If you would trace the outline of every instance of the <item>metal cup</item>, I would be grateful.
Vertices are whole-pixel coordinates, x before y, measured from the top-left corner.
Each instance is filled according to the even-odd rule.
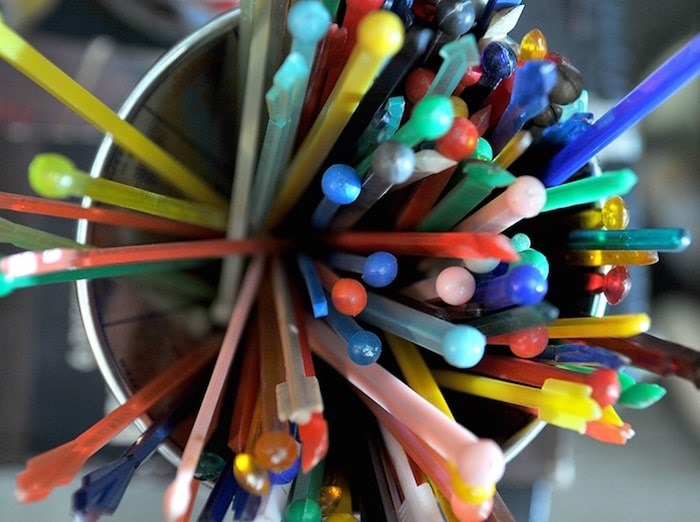
[[[213,20],[177,45],[160,59],[129,96],[120,111],[120,115],[151,137],[164,148],[226,193],[230,186],[235,160],[236,128],[234,122],[239,121],[235,96],[237,77],[237,29],[240,12],[232,11]],[[80,309],[91,346],[105,380],[117,400],[121,402],[193,347],[199,338],[213,326],[208,322],[207,299],[197,298],[173,289],[162,288],[127,279],[109,280],[77,282]],[[511,460],[536,437],[544,425],[528,414],[508,406],[491,404],[483,422],[492,437],[502,444],[507,460]],[[172,193],[172,189],[157,179],[107,137],[97,152],[91,175],[116,180],[163,193]],[[163,240],[149,234],[82,222],[79,227],[78,240],[102,246]],[[160,449],[164,456],[176,465],[186,436],[184,431]],[[215,277],[218,269],[215,265],[207,272]],[[148,417],[141,420],[142,430],[149,421]]]

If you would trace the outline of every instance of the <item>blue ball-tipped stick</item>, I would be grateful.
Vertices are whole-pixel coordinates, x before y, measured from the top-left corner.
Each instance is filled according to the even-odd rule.
[[[362,182],[355,169],[347,165],[341,164],[335,164],[328,167],[322,176],[321,185],[324,196],[314,211],[311,217],[311,224],[314,229],[321,230],[327,229],[338,210],[343,205],[347,205],[355,201],[360,194]]]
[[[526,306],[536,304],[543,300],[548,288],[547,281],[538,269],[531,265],[521,265],[500,276],[478,283],[471,302],[477,303],[486,309],[494,310],[516,305]]]
[[[476,365],[483,357],[486,339],[484,335],[475,328],[464,325],[456,325],[427,313],[422,312],[388,298],[369,292],[366,309],[359,316],[360,320],[387,331],[443,356],[448,363],[459,368],[467,368]]]
[[[364,256],[342,252],[335,252],[329,255],[328,259],[328,263],[335,268],[349,272],[360,274],[363,281],[372,287],[379,288],[387,286],[394,281],[398,273],[398,262],[395,256],[389,252],[379,251],[368,256]]]
[[[333,330],[347,342],[348,346],[348,353],[353,362],[360,365],[366,365],[377,361],[381,354],[382,348],[382,344],[377,335],[364,329],[352,318],[338,312],[331,303],[329,310],[327,321]]]

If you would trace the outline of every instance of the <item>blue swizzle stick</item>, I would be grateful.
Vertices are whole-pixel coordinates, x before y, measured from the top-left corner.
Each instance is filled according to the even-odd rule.
[[[134,474],[140,465],[149,457],[191,410],[189,401],[172,409],[153,421],[149,427],[135,443],[116,460],[91,472],[83,477],[81,488],[74,493],[72,499],[72,508],[76,516],[86,520],[93,520],[101,515],[114,513],[118,506]]]
[[[572,176],[592,158],[615,139],[643,118],[696,76],[700,70],[700,34],[694,38],[645,79],[619,102],[600,118],[586,131],[582,133],[549,161],[540,177],[546,186],[554,186],[562,183]]]

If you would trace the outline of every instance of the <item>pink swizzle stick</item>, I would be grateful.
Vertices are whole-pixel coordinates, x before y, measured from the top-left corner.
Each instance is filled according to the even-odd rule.
[[[217,358],[211,377],[184,450],[175,478],[168,488],[164,497],[163,505],[165,521],[175,522],[187,512],[191,498],[191,485],[208,432],[234,357],[260,283],[265,263],[265,256],[257,255],[251,261],[243,280],[220,351]]]
[[[500,233],[525,218],[530,218],[539,214],[546,201],[546,193],[544,185],[536,178],[529,176],[520,176],[502,193],[477,211],[467,217],[455,226],[454,231],[465,232],[477,232]]]
[[[332,366],[352,384],[430,445],[439,455],[455,466],[458,474],[466,483],[473,486],[492,485],[501,478],[505,469],[505,463],[502,451],[495,442],[485,439],[480,439],[467,429],[445,417],[443,413],[379,365],[375,363],[363,366],[360,370],[349,358],[342,339],[335,335],[329,327],[318,321],[306,321],[311,349],[319,356]]]

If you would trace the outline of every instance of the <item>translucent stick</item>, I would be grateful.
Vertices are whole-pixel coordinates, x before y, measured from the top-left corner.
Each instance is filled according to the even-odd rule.
[[[550,339],[583,339],[605,337],[631,337],[647,331],[650,326],[650,317],[645,314],[625,314],[601,317],[590,317],[558,318],[547,326]]]
[[[549,160],[540,177],[546,186],[553,186],[561,184],[572,176],[592,158],[615,139],[643,118],[695,77],[700,70],[700,35],[696,35],[682,48],[652,73],[590,127]]]
[[[233,310],[229,326],[193,427],[188,438],[175,478],[166,491],[163,507],[165,520],[174,522],[186,512],[191,498],[190,487],[199,458],[205,443],[207,434],[232,362],[262,276],[265,260],[264,255],[257,255],[252,259],[242,283],[240,292]]]
[[[228,239],[240,239],[247,235],[250,221],[249,208],[253,177],[258,160],[260,147],[260,134],[264,112],[263,99],[265,88],[267,60],[272,38],[270,29],[276,24],[275,14],[283,5],[279,0],[271,0],[262,2],[254,2],[252,6],[247,5],[246,27],[240,27],[246,39],[250,38],[249,42],[241,42],[247,47],[238,51],[245,53],[244,72],[245,84],[242,99],[238,99],[242,107],[236,152],[235,175],[233,181],[228,219],[225,229]],[[217,296],[210,309],[212,319],[216,322],[224,324],[230,315],[234,300],[238,291],[243,264],[242,259],[230,258],[224,261],[219,279]],[[307,64],[301,63],[302,69]],[[274,38],[282,38],[281,34]]]
[[[359,140],[370,128],[374,120],[381,117],[386,111],[389,115],[392,128],[395,121],[394,116],[402,115],[405,107],[403,97],[391,97],[408,72],[426,49],[432,34],[432,30],[414,25],[407,30],[402,48],[385,66],[363,98],[334,145],[328,157],[329,163],[335,163],[346,154],[348,150],[355,149],[362,158],[370,149],[364,149],[360,152],[362,145]]]
[[[533,306],[521,306],[466,320],[464,322],[480,330],[485,335],[490,338],[497,336],[505,335],[544,324],[550,323],[557,318],[559,313],[558,309],[545,301]]]
[[[454,227],[454,231],[469,232],[481,232],[500,233],[525,218],[530,218],[539,214],[546,201],[546,192],[544,186],[536,178],[529,176],[520,176],[503,193],[460,222]]]
[[[288,286],[289,282],[280,260],[276,259],[272,263],[273,299],[281,335],[286,381],[277,385],[278,416],[282,420],[289,420],[298,424],[307,424],[311,419],[313,412],[323,412],[323,404],[317,379],[313,377],[306,376],[300,350],[299,329],[296,322],[293,303]]]
[[[467,162],[463,168],[463,176],[454,186],[430,211],[421,221],[416,228],[419,232],[449,230],[453,227],[491,194],[493,190],[511,185],[517,178],[498,165],[480,162]]]
[[[88,245],[84,245],[74,240],[27,226],[18,224],[0,217],[0,242],[9,244],[22,249],[33,250],[37,250],[53,248],[88,248]]]
[[[415,183],[403,207],[397,214],[394,227],[398,230],[407,230],[415,228],[423,218],[433,207],[438,200],[457,169],[457,164],[455,166],[434,174]]]
[[[342,337],[347,344],[348,353],[351,359],[357,364],[362,365],[374,363],[379,359],[382,349],[382,343],[375,333],[366,330],[359,326],[355,320],[338,312],[334,306],[330,306],[328,315],[326,321],[333,329],[336,333]]]
[[[380,425],[380,429],[389,457],[391,461],[404,497],[399,510],[401,520],[438,520],[442,517],[430,487],[427,483],[417,484],[406,453],[399,443],[388,430]]]
[[[487,233],[443,232],[436,233],[408,232],[342,232],[322,237],[322,241],[330,246],[354,252],[370,252],[382,249],[397,255],[479,259],[484,258],[496,258],[507,262],[517,260],[518,256],[507,238],[502,235]]]
[[[541,387],[546,379],[553,378],[580,383],[591,387],[592,391],[591,397],[603,408],[616,403],[620,396],[621,390],[617,374],[614,370],[607,368],[598,368],[588,373],[584,373],[572,371],[535,361],[514,357],[487,355],[471,370],[476,373],[530,386]]]
[[[72,512],[81,514],[84,518],[95,518],[107,514],[113,514],[118,507],[129,484],[134,474],[141,465],[170,434],[173,430],[185,417],[191,409],[191,405],[186,400],[183,404],[173,407],[152,421],[147,430],[117,459],[101,467],[82,477],[81,486],[72,496]]]
[[[135,393],[120,406],[73,440],[42,454],[29,459],[25,470],[17,475],[15,495],[20,502],[31,502],[45,499],[55,487],[68,484],[84,465],[86,461],[121,431],[159,402],[166,397],[180,393],[210,362],[214,358],[218,345],[216,336],[203,342],[201,346],[184,356]]]
[[[227,445],[234,453],[231,468],[234,475],[235,483],[239,486],[238,496],[250,494],[257,495],[262,494],[270,488],[270,477],[268,472],[258,461],[254,454],[253,444],[260,431],[260,419],[261,409],[259,388],[260,370],[259,338],[252,332],[249,336],[239,377],[237,392]]]
[[[613,250],[648,251],[677,252],[685,250],[690,244],[690,235],[687,230],[680,228],[655,228],[649,229],[603,230],[574,230],[569,233],[568,246],[574,250],[586,250],[590,249]]]
[[[196,299],[211,298],[210,288],[197,280],[187,280],[181,277],[184,274],[179,274],[177,290],[172,289],[172,274],[177,270],[191,268],[196,263],[180,261],[178,262],[137,263],[108,267],[80,268],[34,276],[12,277],[3,275],[0,279],[0,297],[7,295],[14,290],[48,284],[72,282],[85,279],[110,278],[145,275],[143,281],[147,284],[163,287],[166,291],[176,291]],[[162,274],[165,272],[171,272],[171,274]]]
[[[478,438],[464,427],[448,419],[445,415],[376,363],[359,368],[350,360],[342,346],[343,342],[326,326],[318,321],[308,321],[307,325],[312,350],[333,367],[351,383],[391,415],[419,436],[447,461],[455,465],[460,476],[468,484],[478,486],[494,484],[501,478],[505,466],[501,449],[492,441]]]
[[[380,11],[371,13],[364,18],[359,25],[357,43],[332,93],[306,138],[297,151],[285,175],[285,181],[273,206],[267,222],[268,227],[274,227],[292,207],[311,181],[364,94],[387,59],[394,55],[400,49],[403,42],[404,29],[399,18],[391,12]]]
[[[409,179],[403,183],[394,185],[391,190],[394,191],[451,168],[456,167],[457,161],[447,157],[436,150],[430,149],[422,149],[415,153],[415,167],[413,172]]]
[[[410,342],[398,336],[389,333],[385,334],[388,345],[398,364],[404,377],[411,388],[436,407],[449,418],[454,421],[454,417],[446,401],[433,376],[417,348]]]
[[[488,500],[480,504],[476,504],[465,502],[460,498],[458,489],[454,487],[455,483],[455,473],[452,465],[435,452],[431,446],[427,444],[393,416],[363,394],[358,394],[362,400],[383,426],[387,428],[400,443],[411,458],[426,474],[448,501],[453,513],[461,519],[468,520],[484,520],[491,511],[492,503]],[[487,489],[483,488],[471,487],[468,489]]]
[[[585,385],[556,379],[547,379],[541,388],[535,388],[489,378],[450,371],[435,370],[433,373],[439,385],[450,389],[504,402],[537,409],[539,419],[554,425],[584,433],[586,428],[586,422],[599,419],[602,414],[600,406],[590,397],[591,388]]]
[[[328,303],[324,293],[322,283],[313,260],[305,254],[299,253],[297,256],[297,265],[304,281],[305,285],[312,307],[313,315],[317,318],[326,316],[328,313]]]
[[[259,394],[260,363],[259,350],[246,349],[243,354],[243,359],[236,392],[236,400],[234,406],[227,445],[235,455],[244,452],[247,438],[249,433],[257,398]],[[251,337],[251,342],[258,341]]]
[[[392,141],[405,145],[412,148],[424,141],[437,139],[446,134],[451,127],[454,119],[454,109],[448,97],[436,95],[421,99],[414,107],[410,117],[396,132],[392,137]],[[371,153],[361,161],[356,168],[358,175],[363,178],[372,164],[373,156]]]
[[[267,111],[269,119],[267,125],[253,183],[252,191],[256,196],[256,204],[251,207],[250,225],[254,231],[260,230],[270,205],[279,181],[279,177],[289,157],[285,154],[289,142],[293,142],[293,138],[291,126],[291,115],[293,99],[303,97],[303,89],[308,78],[310,67],[300,55],[292,53],[285,60],[275,75],[273,85],[266,94]]]
[[[492,133],[489,141],[495,152],[499,153],[524,125],[529,120],[541,113],[549,104],[548,95],[556,83],[557,76],[555,64],[546,60],[540,61],[528,61],[516,69],[513,87],[509,103]]]
[[[446,417],[454,421],[456,421],[435,379],[416,346],[402,338],[389,334],[385,334],[387,342],[409,386],[425,399],[440,410]],[[457,494],[462,501],[472,504],[478,504],[489,500],[495,493],[495,485],[489,485],[478,487],[471,487],[465,484],[453,473],[452,482],[460,485],[457,489]]]
[[[503,148],[493,160],[493,162],[506,169],[512,164],[526,151],[533,141],[532,133],[528,131],[518,131]]]
[[[258,393],[255,399],[255,403],[250,422],[249,430],[246,436],[244,447],[242,451],[234,456],[233,467],[234,476],[244,495],[234,499],[233,511],[237,512],[245,507],[246,501],[251,497],[259,496],[268,492],[271,485],[270,474],[257,459],[254,454],[254,444],[261,431],[261,397]]]
[[[395,334],[413,342],[431,351],[440,355],[450,364],[459,368],[467,368],[476,364],[483,356],[486,339],[477,329],[466,325],[456,325],[434,316],[414,309],[385,297],[372,293],[368,293],[368,305],[359,317],[361,321]]]
[[[547,212],[581,204],[592,203],[598,200],[627,194],[637,183],[637,176],[632,170],[628,169],[604,172],[599,176],[594,176],[548,188],[546,192],[546,202],[541,212]]]
[[[179,189],[182,194],[199,201],[224,209],[228,206],[224,198],[212,189],[193,172],[153,142],[133,126],[122,119],[108,107],[43,56],[6,25],[0,17],[0,57],[24,74],[73,111],[101,131],[109,134],[115,142],[152,170],[156,174]]]
[[[466,71],[468,67],[478,65],[480,61],[479,53],[476,45],[476,41],[473,35],[468,34],[458,39],[442,45],[439,51],[442,62],[425,96],[436,95],[443,95],[450,96]]]
[[[220,208],[209,205],[166,196],[103,178],[93,178],[88,174],[77,169],[71,161],[59,154],[38,154],[29,165],[29,182],[35,192],[47,198],[64,199],[71,197],[90,197],[92,200],[211,229],[221,231],[226,229],[226,212]]]
[[[256,2],[250,27],[250,45],[247,51],[248,57],[244,74],[245,86],[242,102],[241,129],[236,149],[236,161],[231,203],[231,210],[228,233],[230,238],[244,237],[248,223],[248,206],[252,179],[258,156],[259,140],[263,111],[263,94],[265,90],[265,68],[260,64],[265,64],[271,38],[270,31],[274,0],[263,2]]]
[[[292,522],[310,520],[321,520],[321,509],[319,505],[319,500],[323,478],[324,468],[325,463],[323,460],[307,472],[300,474],[295,481],[288,504],[284,510],[283,519],[286,522]]]
[[[0,208],[13,211],[75,220],[84,219],[93,223],[98,223],[111,226],[133,228],[157,233],[194,238],[216,237],[220,234],[213,230],[144,214],[116,209],[96,207],[84,207],[74,203],[50,200],[31,196],[0,192]]]
[[[45,275],[78,269],[90,269],[116,267],[137,263],[147,263],[214,258],[225,256],[258,253],[274,250],[279,241],[272,238],[233,240],[202,240],[187,242],[162,243],[85,249],[58,248],[42,251],[25,252],[8,256],[0,260],[0,269],[6,277],[16,277]]]
[[[563,253],[564,260],[568,265],[598,267],[607,265],[630,266],[642,266],[656,264],[659,260],[658,252],[654,251],[638,250],[574,250]]]
[[[394,141],[388,141],[379,145],[373,154],[371,167],[363,181],[359,196],[351,203],[342,207],[331,222],[330,229],[336,231],[352,228],[382,197],[386,195],[393,186],[407,181],[415,169],[415,154],[410,147]]]
[[[279,419],[276,392],[277,385],[285,380],[284,365],[279,329],[273,309],[269,305],[272,298],[272,291],[266,283],[265,288],[260,292],[258,300],[258,332],[259,342],[256,348],[260,353],[260,382],[261,416],[262,432],[255,442],[254,451],[255,458],[267,469],[279,473],[291,467],[297,458],[297,444],[289,434],[289,423]]]
[[[329,444],[328,424],[322,411],[314,411],[307,423],[298,424],[298,435],[301,442],[301,470],[306,473],[327,456]],[[316,379],[315,369],[306,329],[306,312],[299,298],[296,285],[291,285],[290,289],[295,319],[299,332],[299,347],[305,377],[311,379]],[[320,409],[324,410],[323,402]]]
[[[692,382],[700,389],[700,353],[695,349],[648,334],[644,333],[626,339],[606,338],[596,340],[600,345],[620,353],[630,358],[633,365],[663,376],[676,375]]]
[[[594,364],[600,365],[618,370],[625,366],[629,366],[631,362],[629,358],[608,349],[597,346],[587,344],[580,342],[568,342],[564,344],[559,344],[549,345],[538,357],[547,360],[553,360],[558,363],[571,363]]]

